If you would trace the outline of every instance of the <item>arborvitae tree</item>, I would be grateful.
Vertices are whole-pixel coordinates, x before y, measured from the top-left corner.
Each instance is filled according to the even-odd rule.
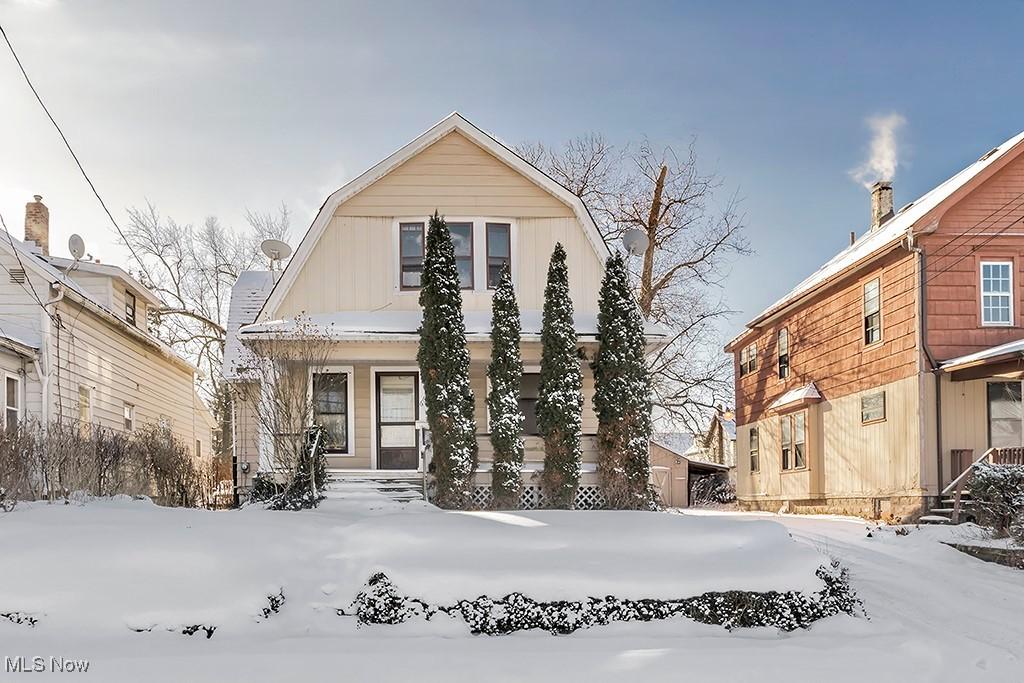
[[[519,400],[523,370],[520,351],[520,313],[508,265],[502,269],[500,282],[492,298],[491,359],[488,370],[491,388],[487,400],[490,418],[490,439],[493,447],[492,486],[493,507],[497,509],[514,509],[519,507],[522,490],[521,474],[524,452],[522,437],[524,418],[519,406]]]
[[[568,279],[565,250],[559,242],[555,247],[549,265],[545,295],[541,336],[542,352],[539,398],[536,409],[538,428],[544,440],[545,459],[541,482],[547,507],[566,509],[572,508],[579,481],[581,468],[581,442],[582,380]]]
[[[466,342],[460,283],[451,236],[445,221],[436,212],[429,222],[419,301],[423,314],[417,358],[424,388],[427,417],[432,439],[434,476],[436,487],[434,501],[438,506],[451,509],[462,509],[468,507],[478,455],[474,414],[474,399],[469,380],[470,357]]]
[[[599,347],[591,365],[595,381],[594,405],[598,420],[599,478],[609,506],[615,509],[650,509],[653,503],[650,481],[649,441],[651,434],[651,411],[650,382],[644,354],[644,322],[628,283],[627,270],[621,254],[608,257],[600,294],[598,322]]]

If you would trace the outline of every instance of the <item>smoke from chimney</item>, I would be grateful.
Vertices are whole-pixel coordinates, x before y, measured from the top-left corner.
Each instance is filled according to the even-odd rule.
[[[24,232],[24,241],[34,243],[44,256],[49,256],[49,214],[48,207],[42,203],[42,195],[34,195],[34,201],[27,203],[25,209]]]
[[[872,132],[872,139],[870,145],[870,157],[863,164],[851,172],[851,176],[869,190],[876,181],[894,181],[898,164],[898,154],[897,133],[907,121],[902,115],[895,113],[885,115],[870,117],[867,121],[867,125]]]

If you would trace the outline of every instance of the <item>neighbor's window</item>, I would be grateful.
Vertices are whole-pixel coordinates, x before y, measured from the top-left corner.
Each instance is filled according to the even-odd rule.
[[[886,416],[886,410],[885,391],[875,393],[861,396],[861,403],[862,423],[865,424],[885,420]]]
[[[806,432],[805,413],[801,411],[790,415],[781,416],[782,470],[800,469],[806,466]]]
[[[324,372],[313,374],[313,384],[314,418],[317,423],[325,428],[328,439],[327,452],[347,453],[349,449],[348,418],[348,391],[351,378],[347,372]]]
[[[12,430],[16,428],[20,417],[20,406],[21,402],[20,391],[20,387],[21,383],[19,377],[7,376],[5,383],[5,406],[4,423],[7,430]]]
[[[83,423],[91,423],[92,419],[92,392],[90,387],[79,385],[79,420]]]
[[[750,459],[750,468],[751,472],[755,472],[759,471],[759,440],[758,427],[753,427],[750,431],[749,455]]]
[[[788,330],[784,328],[778,332],[778,373],[780,380],[789,376],[789,351]]]
[[[742,348],[740,355],[740,364],[739,371],[741,377],[756,370],[756,361],[757,351],[756,342]]]
[[[202,455],[201,442],[198,438],[195,441],[195,456],[199,459]]]
[[[981,292],[982,324],[987,325],[1011,325],[1013,320],[1012,273],[1012,262],[981,262]]]
[[[416,289],[420,288],[423,269],[424,251],[424,223],[401,223],[400,228],[400,289]]]
[[[1022,395],[1020,382],[988,382],[987,386],[988,424],[989,447],[997,448],[1018,447],[1022,446],[1024,415],[1022,411]]]
[[[494,290],[500,282],[502,269],[506,264],[511,268],[511,243],[510,239],[511,229],[510,224],[496,223],[486,223],[487,270],[487,287]]]
[[[459,273],[460,285],[461,289],[474,289],[473,258],[473,224],[469,222],[454,222],[448,224],[455,253],[456,263]]]
[[[134,326],[136,323],[136,298],[134,294],[126,291],[125,302],[125,317],[126,321]]]
[[[524,420],[523,435],[538,435],[539,431],[536,414],[536,409],[539,396],[540,373],[524,373],[522,377],[519,403],[519,407],[525,419]]]
[[[132,431],[134,426],[134,417],[135,405],[125,402],[123,405],[123,422],[125,431]]]
[[[863,288],[863,315],[864,343],[868,345],[881,341],[882,337],[880,307],[880,280],[876,278],[866,283]]]

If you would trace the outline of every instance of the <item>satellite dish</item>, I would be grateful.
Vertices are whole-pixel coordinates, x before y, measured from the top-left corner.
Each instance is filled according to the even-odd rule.
[[[292,251],[291,247],[286,243],[280,240],[274,239],[266,239],[261,244],[261,250],[272,262],[286,259],[291,255]]]
[[[75,260],[80,260],[85,254],[85,244],[83,238],[77,234],[72,234],[69,239],[68,244],[69,251]]]
[[[649,239],[645,231],[637,228],[632,228],[625,231],[622,237],[623,245],[629,255],[634,256],[645,253],[649,245]]]

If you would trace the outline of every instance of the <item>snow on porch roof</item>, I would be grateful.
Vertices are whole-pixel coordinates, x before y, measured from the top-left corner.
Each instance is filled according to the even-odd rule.
[[[969,365],[982,364],[986,361],[1007,356],[1012,356],[1016,354],[1024,354],[1024,339],[1021,339],[955,358],[940,363],[940,368],[946,371]]]
[[[303,332],[340,340],[395,340],[407,337],[417,337],[421,321],[420,310],[402,311],[382,311],[350,311],[308,315],[298,320],[288,319],[256,323],[243,326],[240,331],[242,337],[251,337],[288,335]],[[465,311],[466,337],[484,340],[489,337],[491,325],[491,311]],[[523,310],[520,314],[523,337],[528,339],[539,338],[543,311],[535,310]],[[578,337],[594,337],[597,333],[597,313],[577,312],[574,316],[574,326]],[[668,337],[667,331],[657,324],[649,323],[644,327],[648,340],[662,340]]]
[[[806,385],[790,390],[781,396],[769,406],[769,410],[782,408],[799,403],[820,400],[822,396],[813,382]]]

